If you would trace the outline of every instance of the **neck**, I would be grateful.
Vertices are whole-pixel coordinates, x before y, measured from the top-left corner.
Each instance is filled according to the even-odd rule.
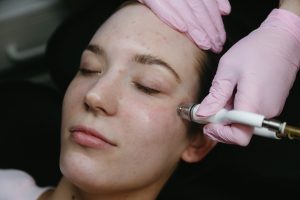
[[[62,199],[67,200],[154,200],[158,194],[160,190],[161,187],[156,186],[146,190],[135,191],[125,192],[127,193],[122,192],[100,193],[94,194],[96,193],[88,193],[81,190],[77,187],[71,183],[65,178],[62,178],[58,185],[56,189],[52,191],[48,191],[46,195],[45,193],[39,200],[58,200]]]

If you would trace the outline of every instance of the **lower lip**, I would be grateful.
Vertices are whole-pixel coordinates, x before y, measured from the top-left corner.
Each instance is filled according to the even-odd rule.
[[[78,144],[85,147],[91,148],[102,149],[107,148],[113,146],[100,138],[94,136],[86,133],[85,132],[77,131],[73,131],[75,132],[71,132],[72,139]]]

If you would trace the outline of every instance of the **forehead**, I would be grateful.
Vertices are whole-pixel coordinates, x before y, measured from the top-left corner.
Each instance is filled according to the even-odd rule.
[[[184,79],[184,75],[189,79],[193,78],[191,76],[195,77],[195,73],[198,71],[196,63],[196,60],[204,54],[190,39],[183,34],[173,29],[164,23],[149,9],[143,5],[139,4],[134,4],[122,8],[116,12],[98,29],[91,42],[99,44],[105,48],[107,46],[111,47],[116,55],[118,50],[124,52],[133,51],[140,53],[151,54],[159,57],[163,59],[173,67],[180,76]]]

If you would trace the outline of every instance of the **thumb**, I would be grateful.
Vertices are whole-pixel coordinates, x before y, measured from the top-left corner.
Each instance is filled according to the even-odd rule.
[[[225,107],[225,106],[230,100],[232,96],[235,85],[236,82],[229,78],[224,79],[222,78],[215,78],[209,91],[209,93],[200,104],[197,110],[196,115],[200,117],[205,117],[210,116],[215,114],[221,109]]]

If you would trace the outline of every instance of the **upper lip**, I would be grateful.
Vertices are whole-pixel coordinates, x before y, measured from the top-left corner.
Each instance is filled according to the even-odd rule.
[[[100,139],[109,144],[113,146],[117,146],[116,143],[115,143],[109,139],[104,136],[100,133],[94,129],[90,127],[79,125],[77,126],[73,126],[70,128],[70,132],[72,132],[79,131],[84,133],[89,134]]]

